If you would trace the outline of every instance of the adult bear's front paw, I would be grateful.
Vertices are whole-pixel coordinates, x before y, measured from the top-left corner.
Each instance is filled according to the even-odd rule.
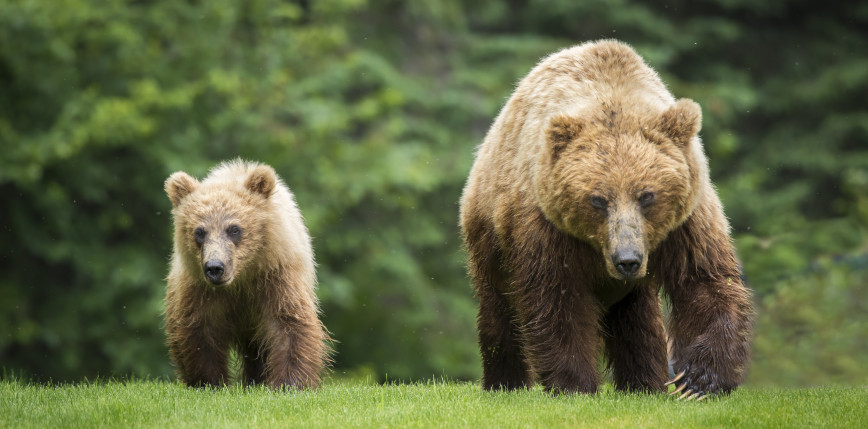
[[[673,392],[669,393],[670,396],[679,395],[676,399],[693,400],[701,401],[709,396],[729,393],[733,388],[725,386],[720,382],[718,374],[708,368],[703,366],[687,364],[674,378],[665,384],[667,386],[674,384],[676,388]]]

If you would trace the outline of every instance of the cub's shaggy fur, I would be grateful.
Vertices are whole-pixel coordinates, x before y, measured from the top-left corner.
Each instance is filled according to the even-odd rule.
[[[669,330],[672,358],[680,387],[696,396],[730,391],[743,380],[748,364],[752,329],[751,291],[743,284],[724,212],[709,178],[707,163],[699,136],[701,110],[695,102],[685,99],[675,100],[657,75],[629,46],[615,41],[599,41],[563,50],[541,61],[520,83],[480,145],[461,200],[461,227],[469,257],[469,273],[479,301],[478,330],[483,363],[485,389],[529,387],[537,376],[547,389],[565,392],[596,392],[600,382],[597,370],[598,348],[602,342],[618,390],[662,391],[667,378],[667,342],[658,295],[661,286],[673,303]]]
[[[328,362],[327,332],[318,318],[315,265],[310,238],[292,194],[269,166],[241,161],[232,161],[216,166],[202,183],[183,172],[175,172],[165,181],[165,189],[172,203],[175,228],[173,253],[167,291],[165,316],[169,350],[179,378],[189,386],[221,385],[229,381],[228,354],[234,347],[242,362],[244,383],[264,383],[272,387],[316,387],[320,381],[320,374]]]

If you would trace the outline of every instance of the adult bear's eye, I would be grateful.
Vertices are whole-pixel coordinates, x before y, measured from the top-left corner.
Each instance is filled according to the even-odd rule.
[[[655,196],[653,192],[644,192],[639,196],[639,201],[640,205],[644,207],[650,205],[654,200]]]
[[[199,227],[194,230],[194,237],[197,244],[201,246],[203,244],[205,239],[207,235],[207,233],[203,227]]]
[[[608,205],[608,203],[605,198],[598,196],[594,196],[590,198],[590,202],[593,207],[603,210],[607,209]]]

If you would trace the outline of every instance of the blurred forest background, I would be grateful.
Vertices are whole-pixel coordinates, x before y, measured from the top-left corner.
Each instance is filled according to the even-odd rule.
[[[750,384],[785,386],[868,382],[868,2],[761,1],[729,0],[646,2],[627,0],[416,0],[245,0],[0,0],[0,367],[38,379],[68,380],[129,375],[159,377],[172,374],[164,341],[161,315],[172,230],[169,201],[161,187],[168,174],[181,169],[201,178],[218,161],[239,156],[272,164],[294,192],[314,238],[325,323],[338,341],[335,374],[371,375],[377,380],[410,380],[442,375],[477,380],[481,371],[475,336],[475,303],[465,271],[457,225],[458,201],[475,149],[516,83],[544,56],[565,47],[598,38],[618,38],[633,45],[662,76],[677,97],[692,97],[704,107],[702,137],[749,281],[754,286],[759,311]]]

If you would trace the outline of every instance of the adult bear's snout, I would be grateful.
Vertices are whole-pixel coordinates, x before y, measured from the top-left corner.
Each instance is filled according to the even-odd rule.
[[[612,256],[612,264],[621,275],[626,279],[636,278],[642,265],[643,259],[643,255],[633,248],[628,250],[617,250]]]

